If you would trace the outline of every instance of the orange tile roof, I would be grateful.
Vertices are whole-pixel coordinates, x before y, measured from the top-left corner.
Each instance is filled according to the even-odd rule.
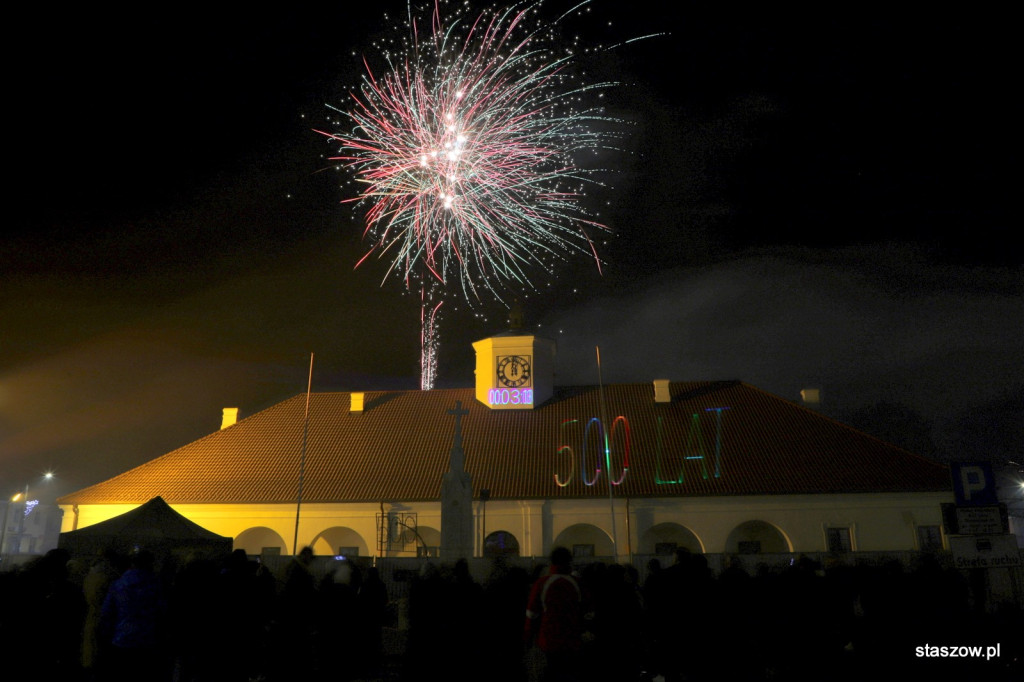
[[[472,389],[366,392],[364,412],[350,413],[350,393],[318,393],[311,396],[305,459],[304,503],[439,500],[442,473],[447,472],[455,419],[447,413],[459,400],[468,412],[462,422],[466,468],[472,476],[474,492],[488,488],[492,499],[607,497],[607,473],[592,487],[598,453],[601,405],[598,387],[557,388],[554,398],[533,410],[493,411],[475,401]],[[950,484],[946,468],[867,435],[817,413],[741,382],[672,382],[670,403],[655,404],[652,384],[618,384],[604,387],[607,422],[617,422],[612,431],[612,475],[618,480],[624,463],[626,420],[629,426],[629,471],[614,491],[615,496],[641,497],[870,492],[948,491]],[[284,503],[296,500],[303,439],[306,395],[301,394],[113,478],[60,498],[61,504],[142,503],[158,495],[170,503]],[[580,469],[586,440],[586,472]]]

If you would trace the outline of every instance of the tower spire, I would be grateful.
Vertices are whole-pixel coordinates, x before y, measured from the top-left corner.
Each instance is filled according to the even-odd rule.
[[[512,306],[509,311],[508,320],[509,329],[512,330],[517,331],[522,329],[524,325],[524,316],[522,307],[519,299],[515,299]]]
[[[448,414],[455,417],[455,427],[450,457],[449,470],[442,475],[441,492],[441,558],[446,561],[472,557],[474,552],[473,518],[472,505],[472,482],[470,474],[465,471],[465,455],[462,443],[462,417],[468,415],[470,411],[462,407],[461,401],[456,401],[454,409],[447,410]]]

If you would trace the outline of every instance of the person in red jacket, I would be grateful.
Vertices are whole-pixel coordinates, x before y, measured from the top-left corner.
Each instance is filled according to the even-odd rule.
[[[551,553],[549,573],[537,580],[532,586],[527,605],[524,638],[527,649],[534,641],[545,656],[543,682],[559,682],[577,679],[578,659],[583,643],[586,599],[580,583],[572,573],[572,556],[569,550],[563,547],[555,547]]]

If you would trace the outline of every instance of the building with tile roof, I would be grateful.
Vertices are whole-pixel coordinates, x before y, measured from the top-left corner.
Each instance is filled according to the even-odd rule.
[[[222,429],[113,478],[61,498],[66,531],[103,521],[159,496],[184,516],[253,553],[289,553],[309,544],[319,554],[374,556],[436,555],[441,544],[441,485],[452,451],[455,417],[449,412],[458,406],[466,470],[472,481],[476,556],[499,552],[544,557],[556,543],[573,548],[577,555],[616,556],[665,553],[679,546],[710,553],[748,553],[926,549],[942,544],[940,503],[953,501],[946,468],[851,428],[814,411],[741,382],[669,382],[563,387],[553,386],[554,343],[515,333],[477,341],[476,386],[467,389],[312,393],[295,396],[236,423],[229,417]]]

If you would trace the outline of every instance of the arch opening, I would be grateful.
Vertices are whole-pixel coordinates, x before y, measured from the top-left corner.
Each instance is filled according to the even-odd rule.
[[[265,527],[254,527],[245,530],[235,537],[233,543],[233,549],[244,549],[247,555],[253,556],[264,555],[282,555],[288,553],[288,547],[283,538],[275,530]]]
[[[705,549],[703,544],[698,536],[684,526],[673,522],[665,522],[654,525],[642,533],[639,544],[639,553],[657,556],[673,556],[677,548],[684,548],[694,553],[704,553]]]
[[[602,529],[591,524],[581,523],[567,527],[559,533],[552,546],[564,546],[573,552],[574,558],[583,559],[594,557],[611,557],[615,552],[611,537]]]
[[[752,520],[740,524],[731,531],[727,539],[725,551],[731,554],[748,554],[788,553],[792,551],[791,544],[782,531],[772,524],[758,520]]]
[[[339,555],[348,557],[369,556],[369,546],[359,533],[348,527],[336,526],[326,529],[318,534],[311,544],[314,551],[317,555]]]
[[[520,546],[516,537],[511,532],[500,530],[488,534],[484,540],[483,549],[483,554],[485,557],[508,556],[513,556],[518,557],[520,554]]]

